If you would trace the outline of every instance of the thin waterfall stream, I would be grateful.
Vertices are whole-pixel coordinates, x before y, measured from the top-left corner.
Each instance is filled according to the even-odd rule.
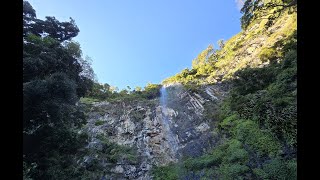
[[[160,90],[160,104],[162,107],[162,122],[164,129],[167,133],[166,134],[167,137],[165,138],[167,139],[170,146],[170,148],[175,158],[177,158],[178,143],[175,137],[170,128],[170,124],[168,114],[166,111],[167,109],[168,96],[167,92],[166,87],[162,86]]]

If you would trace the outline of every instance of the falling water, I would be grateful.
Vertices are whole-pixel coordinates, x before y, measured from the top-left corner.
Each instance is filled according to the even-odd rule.
[[[165,113],[167,104],[167,91],[165,87],[163,85],[160,91],[161,94],[160,99],[160,104],[162,107],[162,123],[164,128],[167,133],[165,134],[167,135],[166,139],[167,139],[170,146],[173,154],[174,154],[174,156],[178,155],[176,154],[178,149],[178,144],[176,139],[170,128],[169,119],[167,115],[167,113]]]

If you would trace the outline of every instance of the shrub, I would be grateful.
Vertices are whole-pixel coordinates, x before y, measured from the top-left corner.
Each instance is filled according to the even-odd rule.
[[[229,116],[224,119],[223,120],[223,121],[219,123],[220,127],[224,129],[230,129],[230,128],[235,126],[236,125],[235,122],[236,124],[235,120],[236,122],[239,118],[240,117],[236,114],[232,114],[234,115]]]
[[[152,169],[152,173],[154,177],[155,180],[175,180],[179,179],[179,167],[173,164],[171,164],[167,166],[162,166]]]
[[[95,123],[96,126],[99,126],[104,124],[106,122],[102,120],[97,120]]]
[[[184,167],[189,170],[200,170],[204,168],[210,167],[214,165],[219,163],[219,159],[220,157],[215,154],[207,154],[197,158],[188,158],[188,159],[184,161]]]
[[[218,172],[221,178],[222,179],[229,180],[240,179],[244,179],[243,177],[249,170],[250,169],[246,166],[242,164],[236,163],[232,163],[234,164],[225,164],[221,165],[218,169]]]
[[[297,165],[295,160],[291,160],[287,161],[278,157],[278,158],[273,159],[268,163],[262,166],[264,167],[260,168],[257,168],[253,170],[254,174],[259,178],[264,179],[297,179]]]
[[[277,155],[280,151],[281,147],[277,140],[273,138],[270,132],[260,130],[257,123],[254,122],[250,120],[246,120],[238,124],[232,131],[235,137],[240,140],[247,144],[256,151],[257,151],[259,155],[268,155],[272,156]]]
[[[136,150],[130,147],[116,144],[116,143],[111,142],[105,137],[101,135],[100,135],[96,137],[100,140],[101,140],[103,146],[101,151],[100,151],[97,153],[106,158],[113,163],[115,163],[119,161],[120,160],[127,160],[132,163],[136,163],[138,161],[137,152]]]
[[[82,97],[84,98],[80,98],[80,103],[89,104],[91,104],[95,102],[99,102],[100,100],[94,98],[86,97]]]
[[[280,59],[280,56],[279,51],[275,50],[277,49],[273,47],[269,48],[263,48],[260,53],[259,56],[260,60],[263,62],[268,62],[268,61],[272,63],[274,63],[279,57]]]

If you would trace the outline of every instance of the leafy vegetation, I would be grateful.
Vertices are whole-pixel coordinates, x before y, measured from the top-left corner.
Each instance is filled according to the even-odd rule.
[[[105,124],[105,121],[101,120],[99,120],[95,122],[95,125],[98,126]]]
[[[262,127],[270,130],[278,138],[284,140],[290,144],[296,146],[296,127],[297,123],[296,121],[297,117],[296,92],[296,71],[297,67],[296,62],[296,51],[293,49],[286,53],[285,59],[278,64],[272,65],[263,69],[256,69],[244,70],[238,73],[238,78],[235,82],[235,87],[232,92],[230,97],[229,104],[232,111],[236,111],[241,118],[250,119],[254,120]],[[263,75],[259,77],[257,74]]]
[[[130,112],[129,116],[132,118],[133,118],[133,120],[137,121],[141,121],[145,118],[146,110],[142,109],[134,109],[134,110]]]
[[[241,19],[243,31],[227,41],[219,40],[219,50],[210,45],[193,60],[191,69],[185,69],[174,76],[164,80],[162,84],[181,83],[191,92],[197,92],[202,84],[211,84],[228,80],[233,87],[228,96],[220,106],[218,116],[211,113],[214,107],[209,103],[205,104],[204,115],[207,121],[218,120],[217,131],[225,136],[213,150],[199,157],[186,158],[179,163],[156,167],[151,171],[155,179],[177,179],[181,178],[222,179],[296,179],[297,115],[297,54],[296,45],[297,41],[296,22],[296,0],[246,0],[241,11],[243,15]],[[103,136],[97,136],[102,148],[94,149],[85,149],[89,139],[88,135],[78,130],[86,121],[85,108],[76,104],[80,100],[81,104],[88,105],[104,100],[111,102],[124,102],[140,100],[149,101],[160,96],[161,84],[149,84],[145,87],[128,88],[120,91],[116,87],[96,82],[89,57],[83,58],[80,44],[72,40],[80,32],[74,21],[60,22],[54,17],[48,17],[44,20],[37,19],[35,11],[28,2],[23,1],[23,112],[23,134],[24,138],[23,153],[23,179],[97,179],[106,172],[101,158],[109,163],[127,162],[133,165],[139,161],[135,149],[113,143]],[[128,115],[134,120],[138,121],[144,119],[145,111],[136,109]],[[83,164],[81,158],[88,154],[96,154]],[[104,121],[99,120],[95,122],[96,126],[104,125]],[[102,113],[107,110],[93,107],[95,111]],[[121,109],[114,113],[122,114]]]
[[[295,47],[287,50],[286,54],[280,62],[263,68],[245,69],[236,73],[238,78],[233,80],[233,88],[229,96],[221,106],[219,117],[220,121],[219,126],[223,132],[227,134],[229,139],[216,148],[210,153],[197,158],[190,158],[182,162],[183,166],[186,170],[198,174],[203,178],[219,177],[223,179],[245,179],[249,178],[276,179],[296,179],[296,125],[297,121],[296,114],[296,52]],[[155,170],[154,175],[160,179],[167,177]],[[177,176],[182,177],[182,174],[171,174],[171,176]],[[296,42],[294,38],[287,43]],[[179,173],[171,170],[170,173]],[[181,168],[181,165],[175,164]]]
[[[171,180],[175,180],[179,179],[179,167],[172,164],[171,165],[165,166],[161,166],[156,168],[152,170],[152,174],[157,175],[153,178],[156,180],[164,180],[162,179]]]
[[[296,36],[297,21],[296,17],[296,13],[290,13],[285,9],[277,19],[273,20],[274,25],[269,27],[267,25],[268,20],[264,19],[260,21],[253,21],[251,24],[252,28],[241,32],[222,44],[223,48],[218,49],[214,49],[212,45],[210,45],[193,60],[192,67],[191,69],[186,68],[179,73],[162,81],[163,84],[180,83],[187,85],[213,84],[219,81],[232,80],[235,72],[248,67],[258,67],[263,63],[267,64],[274,63],[283,58],[285,49],[294,48],[289,46],[294,44],[286,42],[292,39],[292,36]],[[275,26],[278,29],[275,31]]]
[[[296,49],[297,37],[295,26],[287,24],[279,31],[267,35],[267,46],[263,46],[255,50],[255,57],[259,59],[260,64],[268,62],[266,66],[254,67],[247,67],[240,63],[230,66],[232,62],[227,59],[237,55],[246,41],[250,41],[262,33],[261,29],[250,31],[241,39],[242,32],[225,43],[223,48],[214,53],[220,58],[216,62],[212,63],[214,71],[205,71],[210,61],[195,66],[190,70],[185,70],[173,77],[166,79],[163,83],[174,83],[179,82],[186,85],[190,89],[197,89],[199,83],[207,84],[214,83],[209,79],[219,79],[219,71],[223,68],[233,68],[229,72],[232,89],[228,96],[220,106],[217,117],[205,110],[207,119],[219,119],[219,133],[226,135],[227,140],[222,139],[220,145],[216,147],[210,152],[195,158],[188,158],[179,163],[161,167],[152,172],[157,179],[166,179],[169,173],[171,177],[187,178],[194,177],[202,179],[297,179],[296,167],[297,121],[297,104],[296,100],[297,86],[297,53]],[[292,15],[287,14],[272,20],[274,24],[286,23],[282,20]],[[248,26],[252,27],[258,21],[252,17]],[[260,21],[264,28],[273,28],[273,26],[268,26],[267,21]],[[261,1],[246,1],[248,7],[248,3],[260,2]],[[277,39],[280,34],[286,38]],[[207,49],[200,54],[208,54]],[[160,172],[160,170],[166,170],[169,172]],[[198,72],[203,72],[200,77]],[[292,3],[287,1],[284,3]],[[173,169],[181,169],[176,171]]]
[[[296,9],[297,0],[246,0],[240,12],[244,14],[241,18],[241,27],[244,29],[248,28],[253,22],[259,20],[264,19],[268,19],[267,26],[271,26],[272,25],[274,20],[275,20],[287,9],[292,10],[290,11],[296,10],[295,7]]]
[[[128,90],[124,89],[119,92],[115,90],[118,89],[107,84],[102,85],[96,82],[93,86],[92,90],[88,92],[87,98],[92,99],[96,99],[100,101],[106,100],[111,102],[116,101],[127,101],[144,100],[148,100],[156,98],[160,96],[160,91],[161,85],[148,83],[144,88],[143,91],[141,87],[136,87],[134,90],[130,91],[131,87],[128,87]]]
[[[88,180],[93,179],[99,179],[105,174],[110,172],[109,165],[113,165],[119,162],[127,162],[133,164],[138,162],[137,154],[135,149],[128,147],[119,145],[115,143],[108,141],[105,137],[101,135],[97,135],[97,138],[100,142],[100,148],[82,149],[77,159],[82,162],[71,168],[68,176],[72,179],[84,179]],[[51,172],[55,172],[62,167],[57,167],[53,166],[49,171]],[[55,174],[55,177],[63,177],[67,176],[60,172],[57,173],[59,174]]]
[[[93,103],[99,102],[101,100],[98,99],[86,97],[82,97],[82,99],[81,97],[79,101],[82,103],[89,105]]]
[[[102,148],[100,151],[96,152],[99,156],[101,158],[106,158],[106,160],[110,162],[115,163],[119,161],[124,160],[128,161],[131,163],[135,163],[138,161],[137,152],[135,149],[125,146],[119,145],[115,143],[108,141],[109,140],[105,137],[101,135],[99,135],[98,138],[102,143]]]
[[[83,58],[79,43],[73,41],[72,38],[78,35],[79,30],[72,18],[69,22],[61,22],[53,17],[46,17],[46,20],[37,19],[35,11],[27,1],[23,1],[23,113],[23,138],[24,142],[23,147],[23,174],[25,179],[78,179],[85,176],[76,161],[83,151],[81,150],[87,143],[88,135],[79,131],[79,128],[86,122],[84,109],[80,106],[76,105],[80,97],[84,97],[91,88],[94,80],[94,75],[89,61]]]

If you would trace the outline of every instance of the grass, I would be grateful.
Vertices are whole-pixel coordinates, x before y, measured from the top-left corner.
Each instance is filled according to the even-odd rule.
[[[88,104],[92,104],[96,102],[99,102],[100,100],[93,98],[85,97],[81,97],[80,99],[80,103]]]

